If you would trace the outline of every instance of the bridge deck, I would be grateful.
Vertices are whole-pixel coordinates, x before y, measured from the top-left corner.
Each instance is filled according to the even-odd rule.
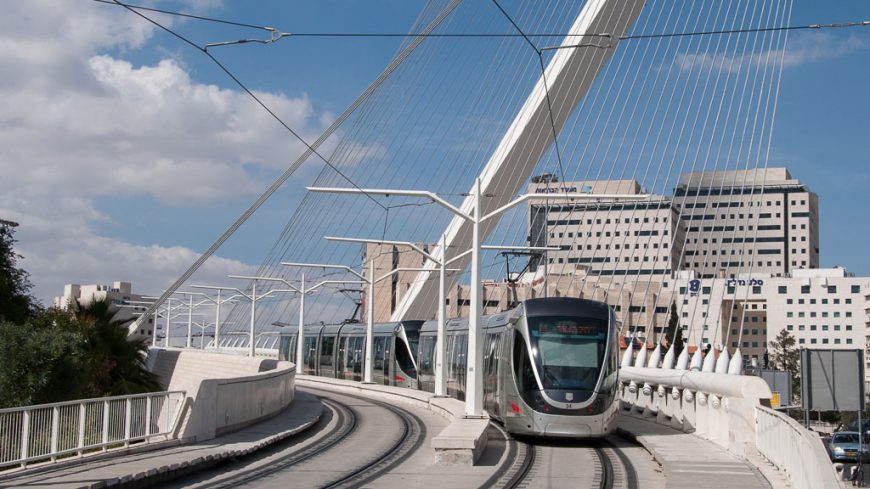
[[[635,439],[646,448],[661,465],[665,476],[668,489],[696,489],[700,487],[707,489],[732,489],[736,487],[743,489],[777,489],[790,487],[785,478],[762,474],[757,468],[747,461],[739,458],[713,443],[696,436],[628,414],[621,414],[618,425],[623,434]]]

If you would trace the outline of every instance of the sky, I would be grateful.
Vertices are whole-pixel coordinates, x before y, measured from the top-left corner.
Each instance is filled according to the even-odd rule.
[[[19,222],[17,248],[35,286],[34,295],[45,303],[61,293],[64,284],[133,281],[136,292],[157,293],[179,276],[299,153],[303,147],[202,54],[122,8],[87,0],[7,2],[0,24],[0,150],[0,218]],[[822,266],[842,265],[859,275],[870,275],[870,256],[864,251],[870,240],[870,201],[865,190],[870,184],[870,94],[870,27],[793,35],[787,55],[769,165],[786,167],[820,196]],[[214,54],[305,139],[312,141],[378,75],[399,47],[400,38],[291,38],[269,45],[250,44],[217,48]],[[285,32],[407,32],[426,3],[421,0],[170,0],[147,3],[164,8],[274,27]],[[220,282],[226,274],[253,273],[305,187],[321,170],[313,159],[220,250],[199,276],[203,281]],[[804,2],[795,5],[793,25],[870,19],[870,4],[863,0]],[[263,32],[155,15],[161,21],[199,44],[262,36]]]

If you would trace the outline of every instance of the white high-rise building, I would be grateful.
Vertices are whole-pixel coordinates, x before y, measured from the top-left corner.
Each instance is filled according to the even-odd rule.
[[[115,320],[130,321],[139,317],[135,314],[143,312],[148,308],[143,305],[135,305],[139,301],[143,301],[143,296],[132,292],[132,284],[128,282],[114,282],[111,286],[99,284],[86,285],[72,284],[65,285],[63,295],[53,299],[53,306],[60,309],[67,309],[76,303],[83,305],[87,305],[95,301],[104,300],[117,307],[117,311],[114,317]],[[149,340],[153,337],[154,318],[150,317],[141,322],[139,331],[135,332],[131,337]]]

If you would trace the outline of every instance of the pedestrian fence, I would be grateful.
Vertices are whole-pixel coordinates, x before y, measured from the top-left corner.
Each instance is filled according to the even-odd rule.
[[[0,471],[16,467],[26,468],[30,464],[83,456],[115,449],[128,447],[132,444],[168,440],[176,436],[186,397],[184,390],[89,399],[5,409],[0,409]]]

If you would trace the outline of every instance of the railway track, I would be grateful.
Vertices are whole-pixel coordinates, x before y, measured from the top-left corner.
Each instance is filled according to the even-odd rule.
[[[271,475],[306,461],[329,450],[356,430],[358,415],[355,410],[339,402],[328,399],[320,399],[332,413],[332,417],[337,420],[330,430],[326,433],[316,442],[298,452],[293,452],[274,460],[267,466],[262,466],[242,471],[230,477],[210,483],[197,484],[198,488],[216,489],[229,488],[253,482],[257,480]]]
[[[622,450],[607,441],[594,441],[587,444],[540,439],[519,440],[509,435],[498,424],[494,423],[490,427],[501,433],[507,443],[507,457],[503,467],[481,486],[481,488],[520,489],[533,489],[537,487],[548,487],[547,478],[553,475],[546,472],[556,459],[571,458],[571,454],[579,450],[587,455],[590,471],[584,471],[583,476],[578,478],[578,487],[587,487],[591,489],[638,489],[637,475],[631,462]]]

